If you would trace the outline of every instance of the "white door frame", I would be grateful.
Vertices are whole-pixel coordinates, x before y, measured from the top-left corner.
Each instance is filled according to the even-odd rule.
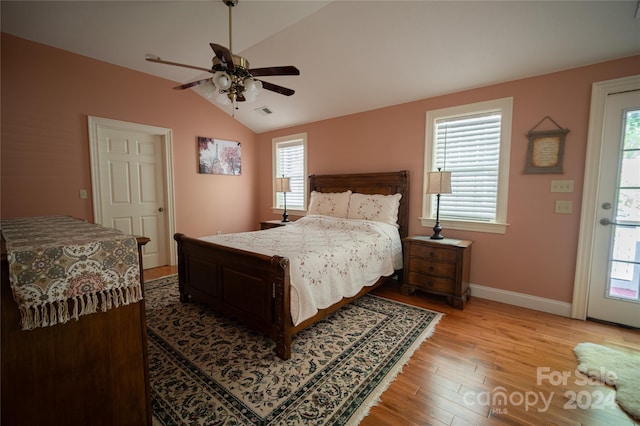
[[[92,183],[93,206],[94,222],[102,225],[103,215],[99,167],[100,161],[99,154],[98,128],[106,128],[126,130],[160,136],[162,145],[164,162],[163,166],[164,180],[165,213],[167,217],[167,248],[169,252],[169,264],[174,266],[177,262],[175,243],[173,239],[175,232],[175,213],[173,185],[172,133],[171,129],[123,121],[92,116],[88,116],[89,139]]]
[[[598,208],[597,195],[604,122],[605,104],[608,95],[623,92],[640,89],[640,75],[593,83],[592,90],[585,170],[577,257],[571,314],[572,318],[584,320],[587,318],[587,306],[591,276],[590,272],[593,255],[594,230],[597,219]]]

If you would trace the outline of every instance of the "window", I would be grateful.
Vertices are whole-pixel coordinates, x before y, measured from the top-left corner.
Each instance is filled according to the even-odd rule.
[[[440,199],[440,218],[443,228],[501,233],[506,231],[506,223],[511,125],[512,97],[496,100],[437,110],[427,112],[425,146],[425,189],[427,172],[436,171],[439,167],[452,173],[452,193],[442,195]],[[422,226],[432,227],[436,214],[435,196],[425,194],[423,200],[423,209]]]
[[[290,178],[290,186],[291,192],[286,192],[286,203],[288,211],[302,211],[306,210],[307,188],[306,153],[306,146],[307,136],[305,132],[300,134],[293,135],[273,139],[273,168],[274,172],[272,188],[273,188],[273,206],[274,210],[280,210],[284,208],[284,194],[275,192],[275,178],[284,176]]]

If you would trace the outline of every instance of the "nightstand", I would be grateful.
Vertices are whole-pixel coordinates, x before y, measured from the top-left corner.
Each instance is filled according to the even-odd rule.
[[[262,230],[274,228],[287,225],[288,224],[292,223],[292,221],[288,222],[282,222],[282,220],[266,220],[268,221],[264,221],[260,222],[260,229]]]
[[[470,271],[470,261],[472,241],[451,239],[433,240],[428,236],[411,236],[403,239],[404,257],[404,280],[401,290],[404,295],[412,294],[416,290],[447,296],[448,300],[455,308],[464,309],[464,304],[470,297],[469,281]]]

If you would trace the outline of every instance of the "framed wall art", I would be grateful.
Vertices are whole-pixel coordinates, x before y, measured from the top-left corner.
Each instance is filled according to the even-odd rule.
[[[218,139],[214,138],[198,137],[199,174],[208,174],[237,175],[241,175],[241,146],[240,142]]]
[[[570,129],[561,128],[551,118],[547,116],[530,131],[526,135],[529,139],[525,166],[524,173],[531,174],[539,173],[558,174],[563,173],[563,162],[565,138]],[[539,131],[534,131],[545,118],[551,120],[559,129]]]

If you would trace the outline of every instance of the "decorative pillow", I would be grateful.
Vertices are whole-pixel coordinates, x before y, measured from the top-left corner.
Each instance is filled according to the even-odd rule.
[[[386,223],[397,226],[399,205],[402,194],[385,195],[375,194],[367,194],[353,193],[350,198],[347,218],[352,219],[359,219],[375,221]]]
[[[307,215],[323,215],[341,218],[346,218],[348,212],[349,202],[352,191],[349,190],[341,193],[324,193],[312,191],[310,197],[309,206],[307,211]]]

